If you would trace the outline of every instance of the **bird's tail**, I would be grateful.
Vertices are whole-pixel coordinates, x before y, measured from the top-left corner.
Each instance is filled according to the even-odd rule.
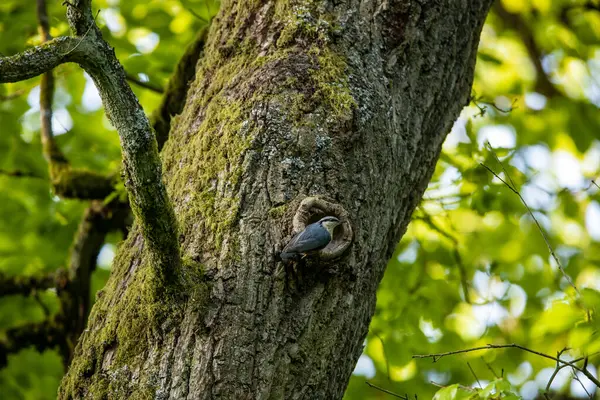
[[[299,254],[295,253],[282,252],[280,255],[281,260],[285,262],[294,261],[298,260],[298,255]]]

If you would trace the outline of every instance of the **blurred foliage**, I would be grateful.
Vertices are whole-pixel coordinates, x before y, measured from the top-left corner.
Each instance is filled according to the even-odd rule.
[[[378,292],[378,302],[364,350],[346,393],[345,400],[393,398],[364,381],[411,399],[533,399],[543,392],[556,366],[554,361],[513,348],[486,350],[446,356],[434,363],[429,359],[414,359],[413,355],[440,353],[492,344],[518,344],[552,356],[568,347],[561,357],[570,360],[589,355],[588,370],[597,376],[600,347],[598,312],[600,305],[600,189],[592,180],[600,176],[600,2],[565,0],[502,0],[495,5],[482,32],[471,105],[464,110],[448,138],[431,183],[389,265]],[[22,171],[38,178],[0,176],[0,274],[40,275],[66,265],[70,246],[86,203],[55,198],[50,190],[39,137],[39,77],[25,82],[0,86],[0,171]],[[101,11],[96,19],[129,74],[162,88],[187,44],[219,7],[217,0],[156,0],[147,2],[99,0],[93,6]],[[92,82],[76,65],[57,67],[54,128],[58,143],[74,167],[83,167],[102,172],[116,171],[120,163],[118,136],[106,119]],[[3,399],[53,399],[62,374],[62,364],[57,352],[27,349],[9,357],[9,365],[0,372],[0,391]],[[15,54],[39,42],[34,5],[18,0],[0,1],[0,55]],[[56,312],[57,299],[52,289],[36,297],[0,296],[0,340],[5,329],[43,320],[46,314]],[[597,389],[586,378],[565,368],[553,379],[552,390],[586,398],[583,386],[593,395]],[[118,235],[110,235],[92,280],[93,293],[105,283]],[[480,164],[484,164],[509,183],[509,176],[539,223],[565,271],[575,284],[576,291],[558,268],[539,229],[519,197]],[[48,2],[53,36],[69,33],[60,2]],[[158,105],[160,94],[132,85],[148,114]]]

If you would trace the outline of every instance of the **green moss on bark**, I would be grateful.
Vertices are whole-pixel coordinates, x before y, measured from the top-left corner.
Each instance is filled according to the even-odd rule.
[[[311,58],[310,78],[315,89],[315,96],[317,101],[323,100],[323,104],[330,107],[336,118],[340,117],[345,120],[351,118],[353,109],[358,105],[350,92],[348,81],[348,67],[345,59],[334,51],[331,37],[339,33],[339,27],[333,21],[334,17],[314,8],[311,4],[303,6],[299,6],[283,3],[276,8],[275,16],[283,22],[284,27],[277,41],[277,47],[281,49],[306,42],[311,44],[306,52]]]
[[[287,209],[287,205],[282,205],[280,206],[271,208],[268,213],[270,217],[274,219],[278,219],[282,217],[285,213]]]
[[[188,198],[188,207],[180,210],[179,219],[182,226],[200,222],[203,229],[211,231],[216,247],[220,246],[224,233],[236,222],[239,206],[239,200],[235,195],[227,196],[228,193],[234,194],[242,173],[241,158],[250,144],[250,138],[243,135],[244,116],[250,110],[241,101],[227,101],[223,96],[217,96],[207,105],[206,116],[191,140],[190,147],[184,150],[193,152],[193,155],[188,154],[188,160],[177,174],[176,182],[183,178],[194,180],[194,184],[183,188],[187,191],[183,196]],[[181,150],[166,147],[167,157],[176,157],[172,152]],[[170,189],[174,192],[178,189],[172,185]]]
[[[89,398],[121,398],[130,397],[145,398],[152,389],[152,382],[130,387],[130,374],[124,373],[140,366],[147,357],[150,344],[154,338],[170,334],[162,327],[166,325],[176,325],[182,317],[184,303],[187,298],[187,294],[182,287],[177,288],[165,282],[160,281],[155,275],[155,269],[151,268],[147,252],[141,251],[136,244],[136,239],[140,236],[137,228],[121,248],[114,262],[116,268],[93,309],[88,324],[96,329],[82,333],[76,352],[76,356],[63,380],[58,398],[84,397]],[[122,370],[126,372],[113,374],[109,378],[102,371],[107,361],[111,371]],[[197,269],[191,269],[188,274],[188,281],[195,281],[189,275],[195,276],[199,273]]]
[[[353,110],[357,107],[357,103],[351,93],[348,84],[347,65],[345,60],[333,51],[327,48],[320,48],[315,46],[310,49],[309,54],[315,57],[316,62],[311,70],[310,74],[315,84],[316,88],[315,96],[321,97],[324,103],[329,106],[335,118],[344,120],[351,119]]]

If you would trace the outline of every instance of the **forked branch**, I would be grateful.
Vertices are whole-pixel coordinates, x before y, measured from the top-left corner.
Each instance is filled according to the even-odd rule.
[[[177,279],[180,265],[180,259],[175,216],[162,180],[162,173],[156,140],[148,119],[126,80],[126,75],[113,50],[103,38],[99,29],[95,23],[91,8],[91,0],[75,0],[65,3],[67,7],[67,18],[75,36],[57,38],[25,52],[11,57],[0,58],[0,83],[24,80],[41,74],[65,62],[77,62],[92,78],[100,94],[108,117],[117,130],[121,140],[124,168],[125,182],[128,192],[132,210],[141,228],[142,233],[148,245],[156,277],[161,280],[172,281]]]

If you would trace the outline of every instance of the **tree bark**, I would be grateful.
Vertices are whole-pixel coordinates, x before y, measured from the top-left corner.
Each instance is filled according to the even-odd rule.
[[[119,249],[108,284],[99,296],[59,392],[59,398],[256,399],[341,399],[362,347],[375,306],[376,290],[387,263],[429,181],[445,137],[463,106],[468,103],[479,34],[492,0],[449,1],[381,0],[295,0],[265,1],[225,0],[209,32],[205,52],[181,115],[175,118],[162,154],[165,181],[179,226],[183,277],[179,286],[156,288],[170,283],[152,279],[151,261],[138,227],[134,227],[127,241]],[[311,195],[326,199],[336,213],[344,213],[352,228],[353,240],[347,252],[333,260],[307,259],[285,268],[277,256],[292,234],[292,223],[303,200]],[[305,222],[324,214],[318,205],[303,209]]]

